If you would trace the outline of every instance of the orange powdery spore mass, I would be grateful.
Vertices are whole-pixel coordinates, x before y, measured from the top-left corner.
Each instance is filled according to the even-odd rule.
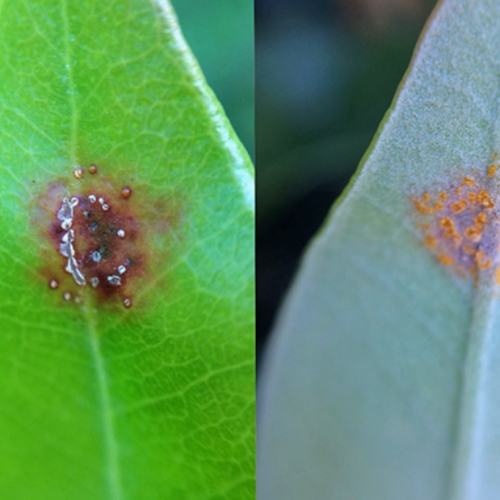
[[[489,194],[489,193],[484,190],[482,190],[478,193],[477,198],[477,202],[487,209],[491,209],[495,206]]]
[[[475,192],[469,192],[467,196],[470,203],[474,204],[477,203],[477,193]]]
[[[453,258],[448,255],[443,254],[438,256],[438,259],[440,263],[446,266],[450,266],[454,264],[455,262]]]
[[[478,269],[486,269],[490,267],[491,267],[491,259],[485,256],[484,251],[480,250],[476,252],[475,257],[476,262]]]
[[[456,244],[460,243],[462,239],[456,230],[454,221],[449,217],[445,217],[438,222],[443,230],[443,235],[445,238],[453,240]]]
[[[436,245],[436,241],[434,237],[429,234],[425,236],[424,241],[424,245],[428,246],[429,247],[435,247]]]
[[[485,168],[483,172],[473,171],[473,175],[464,176],[457,182],[450,182],[448,187],[437,192],[426,191],[419,196],[410,198],[415,209],[416,224],[422,235],[422,243],[436,258],[439,263],[454,271],[456,275],[477,281],[481,272],[491,272],[490,269],[495,269],[496,279],[500,286],[500,271],[496,271],[500,262],[500,212],[496,208],[497,189],[491,181],[498,167],[494,164]]]
[[[468,254],[471,255],[475,255],[476,251],[475,249],[470,246],[466,244],[464,245],[463,246],[463,251]]]
[[[474,219],[474,223],[476,227],[481,228],[485,226],[487,219],[487,214],[484,212],[480,212]]]
[[[465,237],[472,242],[477,243],[481,240],[482,234],[482,232],[480,228],[473,226],[466,228],[464,232]]]
[[[451,208],[454,213],[459,213],[465,210],[468,204],[466,199],[461,199],[460,201],[456,202],[451,205]]]
[[[429,212],[429,211],[428,207],[424,204],[417,200],[414,200],[414,204],[416,209],[419,213],[423,215],[427,215]]]

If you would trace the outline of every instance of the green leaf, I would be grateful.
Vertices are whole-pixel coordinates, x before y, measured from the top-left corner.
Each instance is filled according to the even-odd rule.
[[[498,112],[499,90],[500,3],[490,0],[444,0],[430,21],[406,78],[352,184],[309,249],[279,318],[261,381],[259,483],[261,500],[319,498],[386,500],[392,499],[485,500],[500,498],[500,361],[499,357],[500,305],[494,270],[498,265],[498,208],[487,208],[486,194],[499,205],[498,175],[487,176],[500,144]],[[467,237],[467,227],[475,226],[472,216],[484,212],[488,218],[479,240]],[[446,216],[451,218],[458,238],[445,232]],[[466,199],[467,207],[462,211],[450,204]],[[468,185],[463,176],[469,176],[476,185]],[[438,207],[442,192],[449,197]],[[471,245],[473,256],[467,253],[465,245]],[[481,204],[474,198],[483,191]]]
[[[248,499],[254,497],[253,225],[252,166],[183,39],[168,0],[93,1],[39,0],[0,4],[0,380],[0,497],[12,499]],[[69,275],[57,290],[51,290],[42,266],[56,262],[63,274],[64,258],[46,242],[48,228],[37,224],[37,204],[55,182],[64,185],[70,195],[77,194],[92,176],[87,171],[83,180],[75,179],[72,169],[96,163],[100,171],[92,181],[109,189],[108,179],[135,186],[131,200],[141,205],[141,213],[157,214],[157,222],[169,220],[164,207],[178,215],[159,230],[153,216],[145,223],[147,250],[152,251],[153,279],[141,282],[131,309],[94,301],[92,289],[84,288],[82,305],[62,298]],[[43,250],[48,251],[49,261],[41,262]]]

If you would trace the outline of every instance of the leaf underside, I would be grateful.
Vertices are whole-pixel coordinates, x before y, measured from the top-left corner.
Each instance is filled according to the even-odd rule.
[[[500,3],[493,1],[443,0],[429,23],[407,75],[354,181],[308,251],[281,314],[268,355],[261,385],[259,446],[260,494],[261,500],[318,498],[386,500],[390,499],[481,500],[497,499],[500,494],[500,361],[499,357],[500,305],[497,295],[499,182],[497,173],[500,141],[498,113],[499,89]],[[464,224],[472,209],[487,213],[488,220],[481,238],[467,240]],[[450,196],[462,201],[465,190],[473,191],[463,212],[449,204]],[[446,248],[472,266],[461,270]],[[422,206],[423,201],[436,200],[441,196],[444,203]],[[456,238],[447,229],[452,221]]]

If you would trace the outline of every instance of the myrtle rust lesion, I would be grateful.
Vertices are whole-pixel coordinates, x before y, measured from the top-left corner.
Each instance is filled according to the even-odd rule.
[[[87,289],[92,290],[102,299],[110,299],[116,296],[128,310],[132,305],[131,290],[130,284],[144,269],[144,236],[138,219],[133,210],[132,189],[129,185],[118,187],[108,180],[99,182],[97,165],[93,164],[86,169],[80,166],[73,169],[73,176],[80,183],[73,186],[71,195],[57,195],[54,189],[47,198],[47,202],[51,208],[48,212],[50,218],[48,225],[55,252],[61,257],[63,273],[57,271],[60,266],[56,265],[50,275],[49,286],[51,290],[57,290],[62,283],[64,287],[62,297],[66,301],[82,303]],[[88,173],[94,178],[85,183]]]
[[[497,180],[498,160],[494,154],[494,161],[482,171],[476,171],[452,182],[445,188],[435,192],[427,191],[410,199],[415,210],[412,214],[416,220],[416,224],[421,234],[421,242],[436,258],[439,263],[453,271],[462,278],[471,278],[476,285],[481,272],[495,272],[496,282],[500,285],[500,262],[499,253],[500,231],[500,217]]]
[[[34,190],[30,205],[32,235],[37,234],[39,256],[34,275],[40,277],[59,303],[81,304],[86,308],[104,308],[109,311],[121,311],[132,308],[137,313],[173,291],[175,281],[173,277],[173,255],[182,250],[183,237],[181,223],[186,218],[187,204],[183,194],[174,190],[162,191],[157,196],[149,182],[141,181],[133,167],[120,165],[88,162],[65,169],[60,177],[48,179]]]

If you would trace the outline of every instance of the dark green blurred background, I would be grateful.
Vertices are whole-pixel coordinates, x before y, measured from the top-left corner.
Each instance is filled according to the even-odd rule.
[[[367,148],[392,100],[411,58],[417,39],[436,0],[255,0],[255,4],[250,0],[172,0],[185,36],[201,65],[209,84],[216,93],[241,140],[254,159],[254,4],[255,8],[255,138],[257,190],[257,348],[259,357],[274,320],[277,310],[295,272],[305,247],[321,225],[333,203],[343,190]]]
[[[410,61],[417,39],[434,5],[436,0],[256,0],[256,153],[257,175],[257,347],[259,356],[273,322],[278,307],[298,265],[305,247],[323,222],[330,208],[351,177],[391,102]]]
[[[171,0],[179,20],[184,36],[198,60],[208,82],[222,104],[236,132],[253,159],[254,155],[254,4],[252,0]]]

